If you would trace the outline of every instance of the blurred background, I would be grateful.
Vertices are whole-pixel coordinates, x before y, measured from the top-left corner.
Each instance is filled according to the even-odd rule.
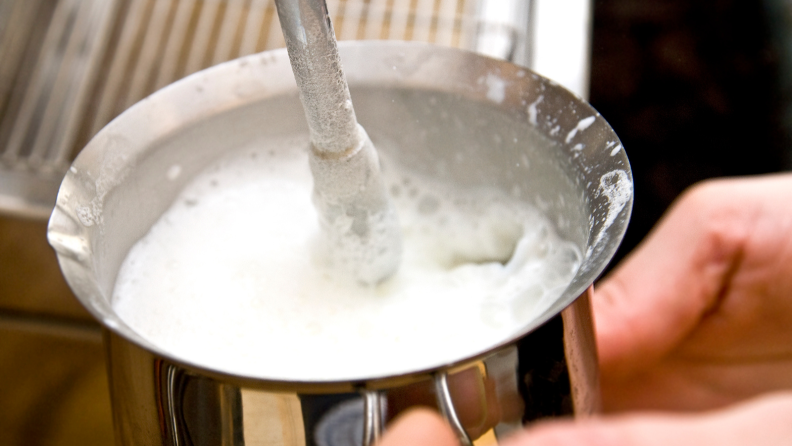
[[[627,0],[599,0],[594,2],[590,101],[614,128],[624,144],[635,176],[635,205],[628,232],[618,257],[632,249],[646,234],[673,200],[686,188],[697,181],[714,177],[759,174],[788,170],[792,165],[792,146],[790,142],[790,90],[792,86],[792,2],[783,0],[706,0],[702,1],[668,0],[631,1]]]
[[[200,69],[247,54],[284,46],[272,0],[0,0],[0,443],[7,445],[112,445],[112,428],[99,328],[71,295],[45,238],[46,220],[67,164],[98,129],[129,106],[163,86]],[[635,180],[635,204],[631,225],[616,260],[635,247],[676,197],[689,185],[706,178],[778,172],[792,168],[792,101],[792,0],[595,0],[333,0],[327,3],[339,39],[393,39],[422,40],[474,50],[529,66],[588,98],[620,135],[632,164]]]

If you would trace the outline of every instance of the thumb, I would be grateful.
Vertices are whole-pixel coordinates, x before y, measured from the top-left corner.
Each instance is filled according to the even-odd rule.
[[[607,278],[597,285],[592,304],[596,323],[601,368],[604,377],[613,378],[625,377],[656,363],[682,342],[696,327],[702,316],[718,304],[718,296],[737,262],[749,228],[744,201],[734,199],[741,187],[740,182],[719,180],[704,183],[688,191],[669,211],[641,245]]]
[[[579,421],[559,421],[540,423],[534,427],[514,435],[503,442],[502,446],[730,446],[758,445],[767,446],[788,445],[792,436],[792,393],[788,392],[764,397],[724,410],[695,415],[650,414],[595,418]]]
[[[423,408],[416,408],[408,411],[396,418],[389,426],[377,446],[459,446],[459,442],[455,434],[445,420],[436,412]]]

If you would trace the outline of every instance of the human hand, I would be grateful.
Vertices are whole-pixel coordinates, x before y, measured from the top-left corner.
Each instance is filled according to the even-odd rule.
[[[769,395],[722,409],[694,414],[682,414],[675,412],[631,413],[572,421],[557,421],[541,422],[506,439],[500,446],[725,446],[788,446],[792,440],[792,392],[782,392]],[[453,443],[400,443],[406,445],[459,446]]]
[[[679,199],[639,248],[602,283],[596,287],[593,303],[601,370],[604,408],[607,412],[642,409],[687,410],[713,409],[773,390],[792,388],[792,175],[774,175],[745,179],[712,180],[695,186]]]
[[[719,408],[770,391],[792,388],[792,202],[792,174],[745,179],[713,180],[694,187],[675,204],[643,244],[607,279],[597,286],[593,303],[601,362],[604,409],[613,412],[642,409],[687,411]],[[787,392],[729,409],[697,415],[639,414],[597,418],[580,422],[541,423],[506,442],[511,445],[649,445],[660,444],[697,445],[788,444],[792,436],[792,393]],[[383,445],[394,446],[398,444],[448,446],[456,443],[439,441],[448,438],[450,429],[442,424],[430,424],[436,437],[426,443],[386,443],[429,415],[420,413],[404,417],[386,436]]]
[[[506,439],[500,446],[681,446],[754,446],[788,446],[792,437],[792,392],[780,392],[719,410],[696,414],[660,413],[625,414],[572,421],[548,421],[540,422]],[[459,442],[451,429],[437,413],[421,408],[406,412],[398,417],[389,427],[378,446],[459,446]]]

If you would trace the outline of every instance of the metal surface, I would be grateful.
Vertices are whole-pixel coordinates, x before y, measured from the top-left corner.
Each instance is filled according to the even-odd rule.
[[[482,21],[475,34],[474,42],[471,49],[481,54],[496,58],[507,60],[519,65],[531,67],[533,41],[527,37],[531,34],[533,15],[532,9],[536,3],[548,0],[517,1],[508,0],[479,0],[477,15]]]
[[[106,341],[117,445],[172,445],[195,444],[247,446],[255,445],[278,446],[370,446],[377,439],[385,424],[411,404],[433,407],[449,419],[464,445],[474,444],[480,440],[488,444],[508,436],[523,423],[549,417],[590,415],[579,410],[587,402],[578,400],[572,388],[573,370],[582,370],[575,361],[596,362],[596,350],[581,351],[585,355],[572,358],[565,356],[566,339],[563,334],[568,330],[560,315],[512,345],[492,352],[480,361],[474,361],[430,375],[409,377],[385,387],[358,391],[354,382],[333,389],[303,383],[299,386],[258,382],[240,383],[196,373],[155,355],[112,333],[107,333]],[[487,401],[486,412],[499,414],[485,423],[486,432],[481,433],[481,419],[471,419],[470,408],[481,408],[481,401]],[[497,374],[498,369],[508,371],[509,380],[520,385],[512,385]],[[587,394],[596,394],[598,390],[595,373],[591,388],[587,389]],[[467,424],[459,417],[458,412],[468,412]],[[480,389],[472,394],[469,389]]]
[[[471,440],[460,420],[455,408],[448,382],[448,373],[445,371],[440,371],[434,375],[434,382],[435,394],[437,401],[437,405],[440,410],[440,414],[447,420],[457,436],[462,446],[472,446]]]
[[[399,165],[463,189],[493,187],[540,207],[566,239],[576,243],[585,256],[578,273],[563,294],[536,319],[496,345],[447,364],[407,374],[367,377],[350,375],[349,380],[297,382],[258,376],[238,376],[223,370],[221,364],[197,364],[157,348],[128,328],[112,309],[110,298],[118,268],[129,249],[155,222],[189,178],[232,148],[257,138],[305,134],[306,128],[285,50],[256,55],[210,69],[162,91],[130,109],[99,133],[78,157],[64,180],[49,228],[49,238],[71,287],[89,310],[108,330],[108,353],[115,422],[120,444],[174,444],[173,436],[187,433],[160,428],[174,423],[198,430],[216,426],[201,439],[219,435],[226,444],[250,444],[237,436],[249,429],[240,415],[247,410],[244,395],[249,391],[265,392],[267,401],[279,401],[275,395],[300,403],[303,419],[295,421],[291,409],[263,409],[276,414],[285,438],[297,439],[296,431],[309,438],[328,398],[360,398],[361,389],[385,391],[389,399],[403,389],[431,383],[436,373],[447,373],[453,398],[453,384],[490,363],[498,378],[493,395],[504,417],[496,421],[492,432],[506,436],[516,422],[586,410],[585,392],[572,392],[574,386],[589,385],[588,395],[596,395],[596,377],[586,364],[596,364],[596,351],[584,342],[577,351],[569,345],[593,339],[592,327],[577,316],[565,317],[558,315],[586,291],[611,258],[625,230],[632,203],[632,186],[628,160],[613,130],[590,106],[551,82],[517,66],[465,52],[431,46],[391,43],[342,45],[341,55],[360,118],[383,154]],[[204,381],[195,389],[225,388],[186,395],[165,391],[159,377],[172,366],[183,376]],[[178,180],[168,180],[165,170],[175,163],[183,168]],[[210,424],[178,421],[185,417],[210,417]],[[552,391],[538,385],[549,372]],[[181,400],[205,396],[200,404],[181,404]],[[196,414],[178,412],[178,407],[198,407]],[[174,406],[176,421],[162,419]],[[454,400],[455,408],[464,412],[467,402]],[[286,429],[284,419],[299,427]]]
[[[362,446],[373,446],[380,437],[384,429],[385,417],[384,408],[385,404],[385,400],[380,392],[375,390],[367,390],[363,392],[364,407],[363,412],[363,433]]]
[[[285,46],[273,0],[0,0],[0,123],[0,213],[42,219],[51,213],[58,186],[69,163],[90,138],[119,113],[158,89],[206,67],[249,54]],[[500,9],[508,11],[531,2],[519,0],[478,1],[474,0],[329,0],[328,9],[340,40],[367,39],[415,40],[481,51],[527,64],[523,49],[527,47],[527,17],[511,14],[505,22]],[[496,48],[485,42],[499,41]],[[518,8],[525,15],[529,8]]]
[[[594,290],[593,285],[572,304],[561,312],[564,328],[564,350],[568,365],[572,398],[576,415],[581,416],[588,416],[599,412],[601,408],[600,394],[598,390],[599,376],[598,357],[591,353],[597,351],[591,304]]]
[[[527,34],[527,41],[531,42],[531,58],[528,66],[533,70],[557,82],[584,99],[588,99],[590,67],[593,0],[531,0],[531,25]]]

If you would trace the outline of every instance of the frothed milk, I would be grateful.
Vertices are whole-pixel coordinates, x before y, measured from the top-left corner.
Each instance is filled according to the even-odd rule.
[[[362,286],[335,275],[319,237],[319,226],[311,198],[312,182],[303,140],[282,140],[241,150],[196,177],[146,235],[132,248],[120,270],[113,296],[113,308],[130,327],[152,343],[178,357],[203,366],[253,377],[298,381],[359,379],[420,370],[457,360],[502,342],[546,309],[561,294],[576,273],[582,255],[574,245],[559,238],[548,221],[538,211],[495,190],[461,190],[401,171],[384,159],[384,173],[399,214],[403,235],[403,261],[397,274],[377,286]]]

